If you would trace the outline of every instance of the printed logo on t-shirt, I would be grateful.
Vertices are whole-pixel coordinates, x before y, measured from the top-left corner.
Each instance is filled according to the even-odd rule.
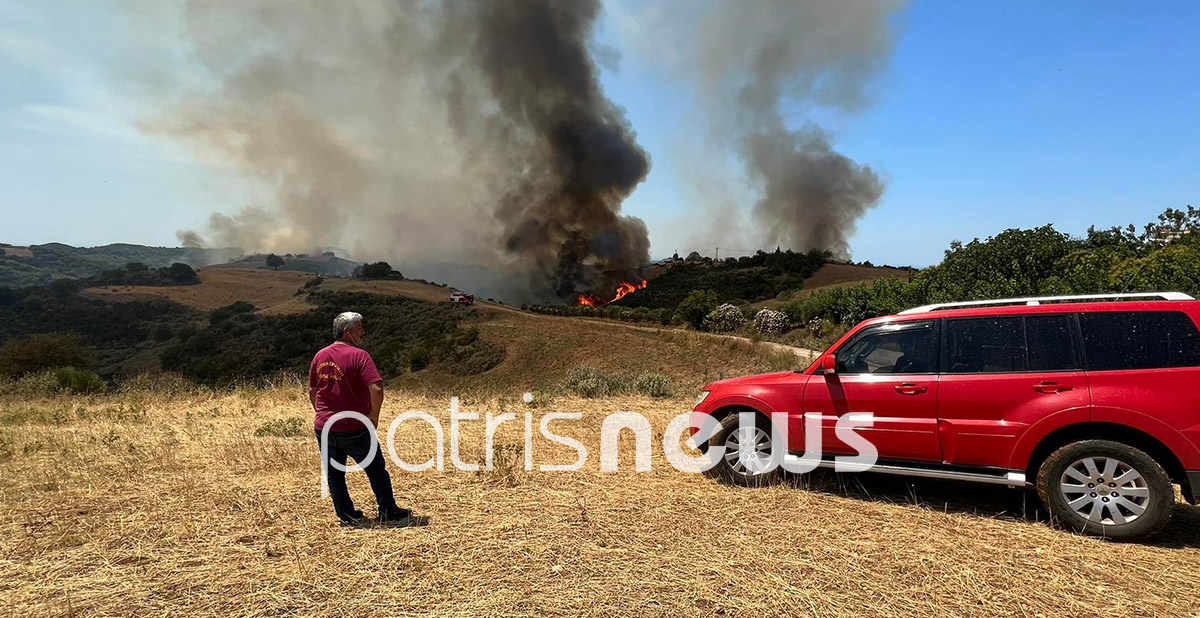
[[[344,378],[344,370],[333,361],[325,361],[327,362],[320,363],[316,369],[316,374],[318,378],[327,378],[339,381]]]

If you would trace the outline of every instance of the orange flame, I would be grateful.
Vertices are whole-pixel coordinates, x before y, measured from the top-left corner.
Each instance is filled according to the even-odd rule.
[[[640,284],[628,282],[623,282],[619,284],[616,294],[614,298],[606,302],[596,295],[592,293],[581,293],[577,295],[577,304],[587,306],[599,306],[608,304],[616,301],[637,290],[645,288],[648,284],[647,280],[643,279]]]
[[[587,294],[581,293],[577,295],[577,302],[579,305],[590,306],[596,306],[602,304],[602,301],[596,296],[592,294]]]

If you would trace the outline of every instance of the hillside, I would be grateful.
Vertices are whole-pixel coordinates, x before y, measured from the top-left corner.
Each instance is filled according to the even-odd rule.
[[[800,289],[808,278],[820,269],[830,257],[819,252],[799,253],[778,250],[772,253],[760,252],[753,255],[716,261],[708,258],[698,258],[683,260],[670,260],[652,267],[646,275],[648,286],[624,296],[612,304],[631,308],[674,309],[694,290],[713,290],[719,302],[755,302],[772,298],[781,293]]]
[[[368,348],[393,383],[435,391],[516,389],[553,390],[575,367],[586,366],[627,377],[649,372],[666,374],[681,391],[690,391],[713,379],[769,370],[799,368],[808,360],[773,345],[677,329],[649,328],[607,321],[571,319],[528,313],[503,305],[480,301],[469,309],[450,305],[448,287],[414,281],[340,279],[282,270],[234,268],[228,265],[199,270],[200,284],[179,286],[107,286],[83,289],[75,300],[29,297],[0,313],[17,311],[29,303],[62,303],[77,307],[68,320],[45,328],[81,332],[95,348],[113,348],[103,355],[102,374],[126,373],[159,367],[158,358],[198,380],[221,380],[223,375],[249,378],[278,369],[303,370],[313,351],[328,340],[328,323],[339,310],[356,310],[368,316]],[[135,337],[115,325],[98,330],[106,321],[99,317],[115,310],[144,312]],[[251,303],[253,309],[230,312],[218,319],[214,311],[240,301]],[[16,321],[35,331],[39,333],[37,322]],[[175,308],[170,312],[149,309],[160,305]],[[425,353],[431,358],[416,362]]]
[[[308,273],[344,277],[351,276],[354,271],[360,264],[354,261],[337,257],[331,252],[317,255],[303,254],[286,254],[278,256],[284,261],[276,270],[296,271]],[[268,254],[252,254],[225,263],[214,265],[215,268],[235,268],[239,269],[254,268],[270,269],[267,264]]]
[[[42,285],[59,278],[82,278],[97,275],[106,270],[121,268],[131,262],[141,263],[152,268],[167,266],[174,262],[182,262],[197,267],[226,260],[229,255],[239,253],[233,249],[210,249],[155,247],[123,243],[92,247],[75,247],[58,242],[24,247],[0,244],[0,286],[19,287]]]
[[[867,266],[851,264],[828,263],[824,265],[804,281],[803,287],[784,298],[775,298],[754,303],[755,307],[777,309],[793,298],[803,298],[820,291],[863,284],[871,284],[880,280],[893,280],[908,281],[912,271],[904,268]]]
[[[267,268],[265,254],[242,255],[240,250],[232,248],[211,249],[149,246],[121,243],[92,247],[76,247],[60,243],[53,243],[21,247],[0,243],[0,285],[14,288],[41,285],[60,278],[78,279],[98,275],[103,271],[122,268],[132,262],[140,263],[152,268],[168,266],[176,261],[196,267]],[[287,254],[283,256],[284,264],[278,269],[338,276],[349,276],[360,263],[337,257],[330,252],[319,254]]]

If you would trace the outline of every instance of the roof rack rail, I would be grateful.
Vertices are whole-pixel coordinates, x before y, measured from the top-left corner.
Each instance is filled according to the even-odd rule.
[[[900,312],[900,315],[929,312],[944,309],[983,306],[1022,304],[1029,306],[1035,306],[1045,302],[1080,302],[1100,300],[1116,300],[1146,298],[1173,301],[1179,301],[1196,300],[1191,296],[1180,292],[1154,292],[1150,293],[1128,293],[1058,296],[1015,298],[931,304],[908,309]]]

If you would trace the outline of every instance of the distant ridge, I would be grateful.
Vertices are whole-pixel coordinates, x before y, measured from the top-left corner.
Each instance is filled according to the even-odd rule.
[[[125,243],[116,243],[92,247],[78,247],[56,242],[22,247],[0,242],[0,286],[17,288],[47,284],[56,279],[91,277],[107,270],[121,268],[131,262],[138,262],[152,268],[162,267],[178,262],[201,268],[228,263],[233,259],[241,267],[266,267],[266,254],[247,255],[238,248],[205,248],[159,247]],[[340,276],[349,276],[358,263],[325,253],[285,257],[285,264],[279,269],[302,271]]]

